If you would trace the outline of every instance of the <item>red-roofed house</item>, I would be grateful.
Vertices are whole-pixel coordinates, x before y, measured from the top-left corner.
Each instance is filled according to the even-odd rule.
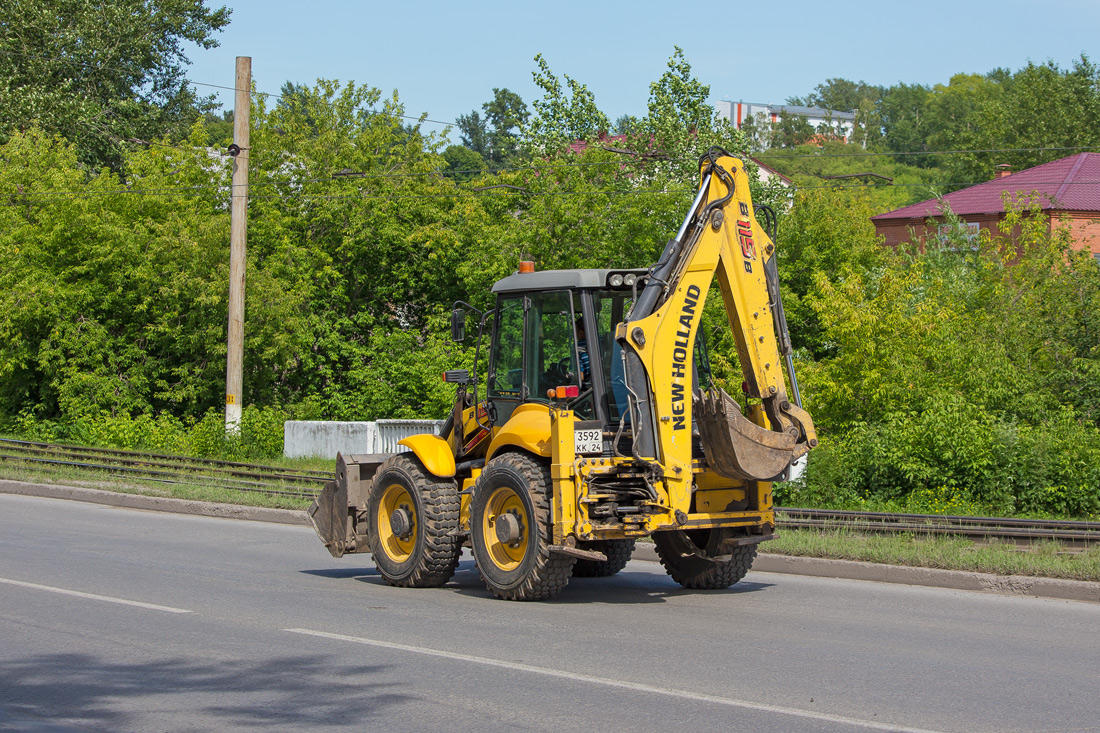
[[[1006,212],[1002,193],[1009,192],[1012,201],[1027,203],[1036,191],[1042,208],[1050,218],[1052,227],[1064,220],[1069,224],[1077,248],[1089,250],[1100,260],[1100,153],[1080,153],[1012,174],[1004,170],[993,180],[945,195],[943,199],[954,213],[975,233],[980,229],[990,229],[992,235],[998,234],[997,224]],[[904,241],[922,241],[930,234],[927,220],[941,217],[940,203],[936,198],[871,217],[877,233],[884,236],[886,245],[895,246]]]

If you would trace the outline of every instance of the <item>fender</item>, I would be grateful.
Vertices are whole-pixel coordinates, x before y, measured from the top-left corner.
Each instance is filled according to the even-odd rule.
[[[423,464],[426,470],[433,475],[442,478],[453,478],[456,473],[456,465],[451,446],[447,440],[436,435],[430,434],[419,434],[399,440],[397,444],[409,448]]]
[[[551,423],[548,405],[536,403],[525,403],[516,408],[510,418],[494,437],[486,453],[486,461],[490,460],[496,452],[507,447],[517,447],[536,455],[546,458],[551,458]]]

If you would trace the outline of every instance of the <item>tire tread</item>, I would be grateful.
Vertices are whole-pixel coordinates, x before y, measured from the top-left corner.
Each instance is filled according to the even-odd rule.
[[[422,546],[418,557],[409,558],[414,564],[412,572],[394,577],[379,567],[379,571],[387,582],[394,586],[414,588],[439,587],[449,581],[457,567],[461,551],[460,539],[450,534],[459,524],[460,497],[453,481],[441,480],[429,474],[413,453],[401,453],[388,458],[379,469],[372,485],[372,494],[376,487],[382,488],[384,484],[378,481],[387,471],[394,470],[410,478],[411,487],[421,498],[418,510],[422,536]],[[372,510],[369,517],[372,547],[377,540],[377,533],[373,523],[376,519]]]
[[[690,543],[686,537],[674,538],[669,535],[679,530],[653,534],[659,560],[669,576],[683,587],[698,590],[716,590],[728,588],[740,581],[749,571],[757,553],[757,544],[744,545],[733,548],[731,560],[718,562],[695,557],[683,557],[680,539]]]
[[[482,474],[482,479],[491,471],[493,465],[510,464],[511,468],[521,475],[528,489],[534,510],[532,522],[539,530],[539,540],[533,563],[522,582],[513,587],[503,588],[491,581],[478,563],[479,575],[487,587],[496,597],[506,600],[525,601],[545,600],[554,596],[566,586],[571,578],[575,558],[562,555],[552,555],[547,548],[552,542],[551,512],[552,484],[549,467],[528,454],[513,452],[494,459]],[[479,520],[475,517],[471,517],[471,526]]]

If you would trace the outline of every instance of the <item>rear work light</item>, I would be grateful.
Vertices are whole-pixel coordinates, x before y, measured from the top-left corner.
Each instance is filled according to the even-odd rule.
[[[448,370],[443,373],[443,381],[449,383],[470,384],[472,381],[468,370]]]
[[[576,385],[569,385],[567,386],[558,386],[547,391],[547,395],[549,399],[560,399],[558,400],[575,398],[579,396],[579,387]]]

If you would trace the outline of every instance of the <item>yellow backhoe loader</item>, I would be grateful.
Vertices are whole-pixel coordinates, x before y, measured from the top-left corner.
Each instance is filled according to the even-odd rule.
[[[534,271],[531,262],[495,284],[496,307],[484,313],[458,302],[451,316],[452,337],[461,342],[469,314],[480,315],[474,375],[463,369],[445,373],[444,380],[457,384],[456,404],[439,432],[402,439],[406,453],[338,456],[335,481],[328,483],[309,511],[314,527],[333,556],[371,551],[377,569],[390,584],[409,587],[439,587],[453,576],[463,546],[470,546],[480,575],[494,596],[514,600],[544,600],[563,590],[571,576],[607,576],[624,568],[638,538],[652,537],[664,569],[682,586],[699,589],[726,588],[740,580],[750,568],[759,543],[775,536],[771,483],[787,479],[791,464],[818,443],[811,418],[801,407],[779,292],[774,241],[774,214],[765,207],[753,208],[743,162],[716,148],[701,158],[701,185],[684,223],[650,269]],[[700,321],[706,299],[715,281],[723,299],[744,374],[744,410],[727,393],[713,387]],[[476,377],[482,334],[491,333],[484,382]]]

